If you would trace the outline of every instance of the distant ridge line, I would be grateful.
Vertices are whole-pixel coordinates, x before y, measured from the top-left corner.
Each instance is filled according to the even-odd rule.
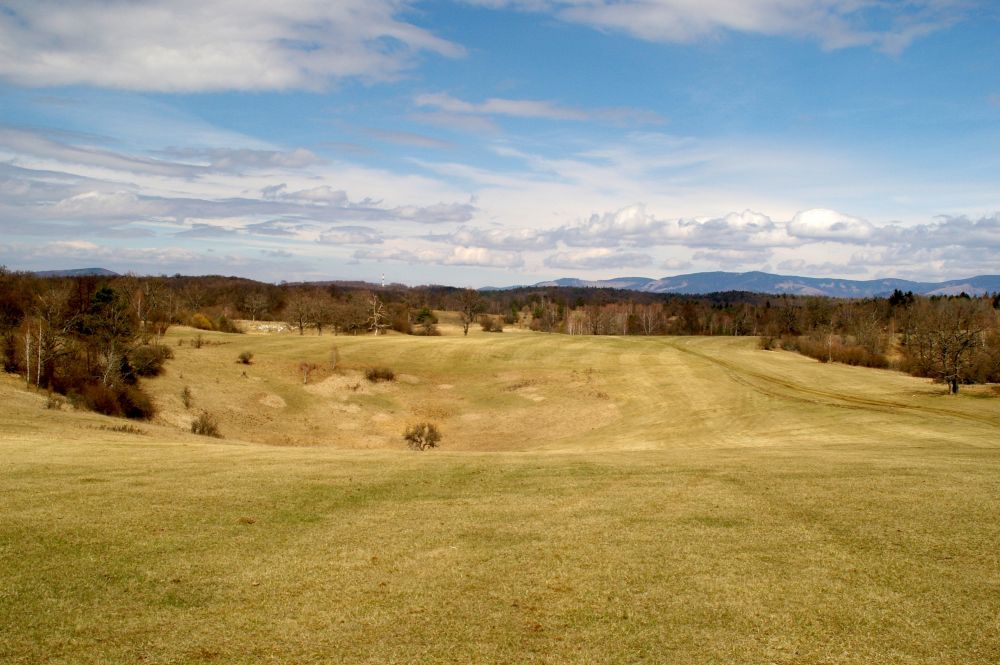
[[[624,277],[605,280],[585,280],[566,278],[536,283],[533,287],[546,287],[550,286],[612,288],[654,293],[673,293],[691,295],[736,291],[772,294],[808,295],[855,298],[888,296],[895,290],[923,295],[957,295],[964,292],[972,296],[1000,292],[1000,275],[984,275],[938,282],[921,282],[892,278],[868,280],[852,280],[836,278],[818,278],[776,274],[754,271],[741,273],[717,271],[686,274],[658,279],[642,277]]]
[[[88,276],[109,277],[120,276],[119,273],[102,268],[94,267],[86,268],[62,270],[56,270],[36,271],[31,274],[43,278],[56,277],[79,277]]]

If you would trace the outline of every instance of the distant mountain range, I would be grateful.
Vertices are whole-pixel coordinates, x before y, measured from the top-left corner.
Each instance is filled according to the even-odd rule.
[[[87,268],[64,270],[57,270],[37,271],[32,274],[38,277],[72,277],[91,276],[106,277],[119,276],[118,273],[102,268]]]
[[[986,275],[940,282],[919,282],[900,279],[853,280],[833,278],[816,278],[773,274],[756,271],[741,273],[715,271],[689,274],[657,279],[638,277],[628,277],[592,281],[569,278],[537,283],[536,287],[553,286],[611,288],[657,293],[698,294],[732,291],[741,291],[774,294],[810,295],[853,298],[887,296],[897,289],[924,295],[956,295],[963,292],[972,295],[1000,292],[1000,275]]]
[[[834,278],[817,278],[774,274],[756,271],[741,273],[716,271],[695,273],[657,279],[642,277],[623,277],[604,280],[584,280],[573,278],[565,278],[528,285],[505,287],[485,287],[479,290],[485,291],[532,287],[610,288],[655,293],[673,293],[691,295],[736,291],[776,294],[808,295],[856,298],[887,296],[897,289],[923,295],[956,295],[963,292],[972,295],[1000,293],[1000,275],[985,275],[939,282],[921,282],[892,278],[872,280],[853,280]],[[38,277],[119,276],[115,272],[97,267],[68,270],[51,270],[34,272]],[[362,282],[343,282],[345,284],[368,285]]]

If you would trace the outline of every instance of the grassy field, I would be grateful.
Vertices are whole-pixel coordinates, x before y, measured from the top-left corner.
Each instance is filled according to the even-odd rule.
[[[125,422],[74,411],[45,409],[45,397],[24,391],[16,377],[0,377],[0,663],[508,662],[843,663],[1000,663],[1000,400],[985,386],[950,398],[942,387],[896,373],[823,364],[790,353],[758,351],[752,339],[567,337],[512,331],[462,337],[445,321],[441,338],[206,334],[201,349],[189,345],[195,331],[176,328],[167,340],[177,352],[165,375],[147,384],[162,412],[155,422],[115,432]],[[440,451],[407,452],[401,430],[416,420],[433,420],[445,434]],[[225,440],[192,436],[187,425],[202,408],[218,416]],[[362,373],[373,365],[391,367],[398,381],[370,385]],[[303,386],[300,362],[321,366]],[[244,349],[255,353],[250,366],[235,362]],[[180,400],[185,385],[194,397],[189,409]],[[340,356],[337,370],[329,369],[334,345]]]

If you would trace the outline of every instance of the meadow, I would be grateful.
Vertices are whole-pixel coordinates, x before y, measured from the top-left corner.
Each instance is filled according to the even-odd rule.
[[[950,397],[943,386],[894,372],[825,364],[788,352],[758,350],[752,338],[562,336],[522,331],[462,334],[444,317],[441,337],[205,333],[173,327],[165,340],[175,352],[164,375],[145,383],[160,410],[154,422],[134,423],[65,408],[53,409],[12,375],[0,376],[0,662],[16,663],[502,662],[673,663],[996,663],[1000,656],[1000,396],[989,386],[976,386]],[[443,433],[440,450],[409,452],[401,435],[408,423],[434,421]],[[188,425],[203,409],[217,417],[224,440],[194,436]],[[396,381],[370,383],[364,373],[371,367],[392,368]],[[244,350],[254,354],[249,366],[236,361]],[[317,366],[303,384],[302,363]]]

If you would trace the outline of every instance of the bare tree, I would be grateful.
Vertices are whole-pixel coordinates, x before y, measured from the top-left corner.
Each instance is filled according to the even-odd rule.
[[[324,326],[333,325],[336,319],[335,312],[336,304],[332,297],[327,293],[323,291],[319,291],[311,295],[310,311],[311,323],[317,330],[317,334],[321,336]]]
[[[286,300],[284,313],[286,322],[291,326],[299,329],[300,335],[303,335],[305,328],[312,324],[313,318],[313,301],[309,294],[303,291],[299,290],[291,293]]]
[[[255,291],[246,295],[243,301],[243,310],[251,315],[251,320],[255,322],[257,315],[263,315],[267,310],[269,306],[269,300],[266,294],[260,291]]]
[[[459,296],[459,310],[463,329],[463,333],[467,336],[470,325],[475,322],[479,313],[483,311],[483,303],[479,293],[471,289],[464,289]]]
[[[989,326],[989,319],[980,300],[955,299],[921,303],[914,313],[911,331],[906,349],[908,359],[918,373],[935,377],[946,383],[951,394],[958,393],[960,383],[967,379],[968,360]]]
[[[388,326],[387,319],[388,319],[384,305],[377,294],[371,293],[368,301],[369,321],[369,329],[373,330],[375,335],[382,334]]]

